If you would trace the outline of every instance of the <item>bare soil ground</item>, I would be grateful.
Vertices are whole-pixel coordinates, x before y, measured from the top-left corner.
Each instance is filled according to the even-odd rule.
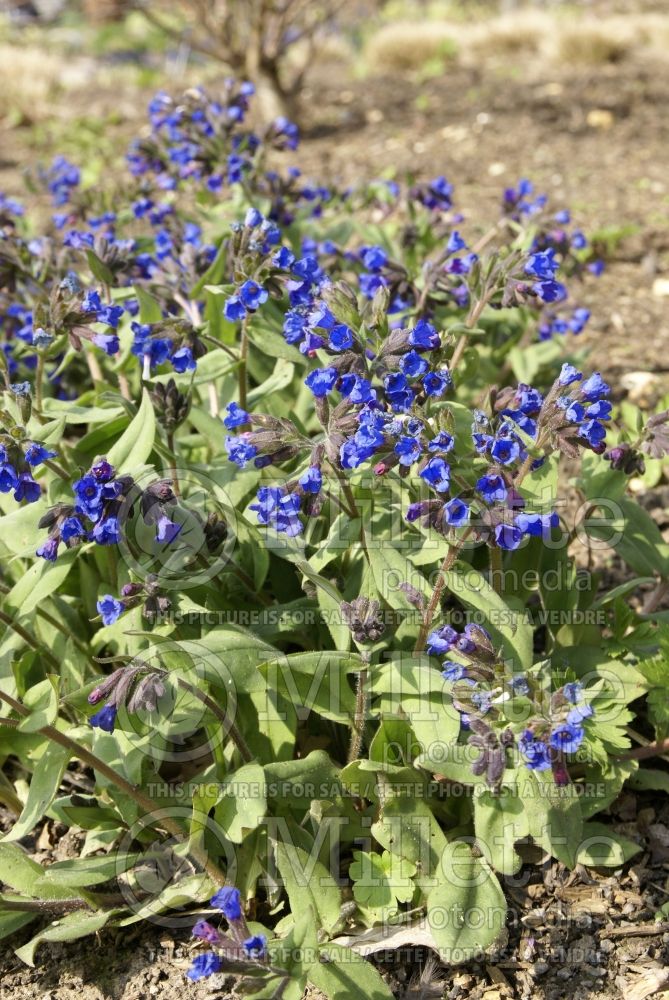
[[[510,65],[486,70],[454,68],[422,83],[389,72],[382,78],[354,80],[343,65],[317,67],[306,95],[306,131],[299,159],[307,175],[348,181],[375,176],[391,167],[427,178],[443,172],[456,186],[458,205],[483,227],[496,215],[501,188],[527,175],[558,205],[569,204],[585,230],[634,231],[615,242],[606,274],[584,290],[583,300],[593,311],[593,322],[582,338],[592,351],[590,366],[601,367],[613,381],[629,371],[651,372],[657,378],[645,381],[645,402],[652,404],[669,386],[669,318],[666,298],[653,293],[654,281],[669,271],[669,178],[666,171],[668,128],[669,64],[626,63],[585,70],[532,67],[520,73]],[[654,913],[669,900],[669,802],[625,792],[605,820],[643,845],[643,851],[620,871],[568,873],[558,865],[528,869],[529,883],[508,887],[512,908],[508,940],[488,961],[464,968],[429,967],[421,980],[425,955],[383,966],[398,996],[485,1000],[513,997],[543,1000],[641,1000],[669,988],[669,924],[654,924]],[[186,936],[157,928],[108,931],[78,944],[42,946],[35,970],[22,965],[11,950],[34,932],[28,928],[0,950],[0,996],[20,1000],[118,1000],[229,997],[231,983],[220,976],[193,986],[183,979],[191,943]],[[0,128],[0,188],[18,189],[17,170],[29,154],[24,134]],[[128,112],[116,127],[120,137],[131,131]]]

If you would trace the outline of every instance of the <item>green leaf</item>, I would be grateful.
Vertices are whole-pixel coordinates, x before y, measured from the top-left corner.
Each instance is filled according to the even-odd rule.
[[[405,582],[412,586],[428,600],[431,594],[431,588],[423,575],[411,562],[409,558],[412,548],[407,545],[408,540],[415,544],[415,535],[411,533],[404,539],[406,548],[401,549],[395,546],[384,529],[388,524],[388,519],[383,516],[366,521],[365,532],[368,540],[367,551],[374,583],[379,594],[393,609],[406,609],[410,606],[405,592],[400,588]]]
[[[628,778],[628,786],[634,790],[643,791],[659,791],[669,794],[669,773],[653,769],[641,768]]]
[[[301,1000],[308,975],[312,967],[318,966],[318,943],[317,934],[318,922],[315,911],[309,907],[304,912],[295,914],[295,924],[286,936],[279,941],[271,941],[269,948],[272,964],[285,969],[290,975],[289,989],[285,989],[282,994],[283,998]]]
[[[285,829],[281,831],[283,839],[275,841],[276,858],[278,870],[289,900],[291,911],[294,915],[299,914],[311,909],[316,916],[318,927],[322,927],[327,931],[332,931],[340,920],[341,895],[333,876],[325,866],[315,855],[315,849],[312,843],[310,851],[296,841],[296,825],[286,825]]]
[[[533,663],[533,629],[525,608],[519,609],[512,608],[501,596],[496,593],[484,577],[472,567],[459,561],[452,570],[446,574],[446,585],[452,594],[465,605],[483,613],[485,620],[482,624],[491,634],[495,642],[501,646],[503,657],[521,670],[527,670]]]
[[[383,804],[380,817],[371,827],[372,834],[381,846],[393,854],[406,860],[421,870],[421,877],[417,879],[417,884],[421,886],[421,880],[434,878],[439,868],[442,855],[447,846],[447,840],[428,803],[411,795],[392,794]]]
[[[162,311],[160,304],[155,298],[142,287],[134,284],[133,289],[134,293],[139,303],[140,309],[139,319],[142,324],[152,324],[160,322],[163,318]]]
[[[40,915],[33,912],[22,912],[11,910],[2,910],[2,905],[0,901],[0,940],[10,936],[22,927],[35,920]]]
[[[630,839],[618,834],[608,826],[602,823],[591,822],[584,825],[582,835],[582,839],[577,851],[577,863],[595,867],[620,867],[643,848]]]
[[[71,751],[54,743],[49,743],[36,766],[29,787],[28,797],[20,816],[12,828],[2,839],[5,842],[18,840],[30,833],[36,824],[44,815],[58,792],[61,780],[71,757]]]
[[[602,518],[592,517],[585,522],[585,530],[588,536],[596,538],[611,545],[631,568],[639,575],[644,576],[656,573],[663,577],[669,576],[669,545],[665,542],[655,521],[638,503],[627,498],[622,498],[616,501],[616,510],[620,512],[621,517],[605,516],[609,506],[604,506],[604,524]]]
[[[110,855],[70,859],[49,865],[42,875],[33,884],[34,893],[39,895],[42,889],[49,891],[53,886],[74,889],[98,885],[114,879],[126,872],[136,864],[141,855],[119,852],[114,852]]]
[[[267,812],[266,781],[264,770],[259,764],[251,763],[242,767],[226,778],[221,797],[215,810],[215,819],[232,843],[241,843],[245,834],[259,826]]]
[[[355,695],[346,675],[359,671],[363,665],[360,656],[354,653],[327,651],[284,655],[272,658],[258,667],[270,690],[277,691],[296,708],[299,717],[304,718],[312,711],[333,721],[350,724],[355,714]]]
[[[381,854],[358,851],[353,852],[354,861],[349,868],[349,876],[353,881],[353,893],[355,900],[365,907],[379,911],[379,919],[387,918],[388,913],[399,913],[397,903],[410,902],[416,890],[412,878],[417,872],[416,865],[403,858],[385,851]]]
[[[108,921],[113,914],[109,911],[99,911],[91,913],[84,911],[68,914],[53,923],[30,940],[27,944],[16,950],[16,955],[27,965],[34,966],[34,957],[39,944],[46,942],[68,942],[94,933],[101,929]]]
[[[105,263],[99,258],[95,252],[89,249],[85,251],[89,267],[94,277],[103,284],[111,287],[114,283],[114,277],[113,273]]]
[[[469,961],[494,943],[504,928],[507,908],[504,895],[496,877],[483,859],[474,857],[469,846],[461,841],[448,844],[442,855],[438,883],[430,892],[427,899],[427,921],[439,950],[441,960],[450,964],[461,964]]]
[[[107,456],[109,462],[116,468],[117,474],[130,471],[146,462],[154,446],[156,427],[155,416],[148,391],[144,387],[141,404],[138,411],[121,437],[110,449]]]
[[[50,675],[43,681],[28,690],[24,696],[24,705],[29,709],[31,714],[20,721],[18,729],[23,732],[35,732],[42,728],[53,724],[58,716],[60,678],[54,675]]]
[[[73,564],[79,553],[75,547],[61,552],[57,561],[52,563],[41,560],[33,564],[4,598],[5,604],[10,608],[15,608],[21,616],[32,613],[39,604],[56,593],[68,575]]]
[[[322,951],[322,960],[310,969],[308,976],[309,982],[326,995],[329,1000],[393,1000],[393,994],[374,966],[352,950],[340,945],[328,944]]]

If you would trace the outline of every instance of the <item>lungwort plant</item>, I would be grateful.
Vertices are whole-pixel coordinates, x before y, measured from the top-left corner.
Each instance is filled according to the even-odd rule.
[[[150,103],[150,127],[128,152],[129,177],[86,187],[76,166],[61,158],[32,177],[53,203],[48,224],[36,227],[15,199],[0,201],[0,305],[4,394],[0,416],[1,686],[2,803],[14,818],[0,844],[0,934],[22,933],[18,956],[32,964],[39,946],[145,920],[189,930],[202,942],[187,977],[233,972],[255,996],[299,998],[309,981],[330,997],[389,997],[383,978],[359,953],[359,937],[427,944],[455,964],[501,944],[506,917],[505,880],[525,878],[537,849],[567,865],[619,866],[640,849],[595,819],[630,781],[642,788],[666,787],[666,774],[639,766],[667,737],[665,612],[669,551],[653,521],[625,492],[630,475],[657,481],[669,443],[665,411],[641,423],[628,406],[614,421],[609,385],[586,370],[578,339],[589,315],[567,292],[602,269],[583,234],[526,181],[503,193],[500,216],[488,230],[457,212],[448,180],[379,181],[344,190],[305,181],[292,161],[298,129],[283,118],[254,133],[244,123],[253,87],[232,82],[215,98],[192,90],[178,103],[161,93]],[[42,866],[31,857],[32,834],[45,822],[78,832],[79,856]],[[619,582],[606,590],[598,570],[612,547],[619,558]]]

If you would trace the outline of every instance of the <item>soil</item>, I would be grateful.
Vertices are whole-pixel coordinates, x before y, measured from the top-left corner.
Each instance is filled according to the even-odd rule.
[[[666,298],[652,292],[656,279],[669,271],[669,180],[666,173],[669,89],[669,64],[624,63],[588,69],[526,67],[521,74],[512,66],[454,67],[425,81],[395,76],[358,80],[342,65],[318,67],[304,96],[306,129],[299,159],[306,175],[349,181],[376,176],[391,167],[427,178],[444,172],[455,185],[458,205],[483,225],[496,216],[501,189],[528,175],[559,207],[568,204],[585,231],[609,230],[613,244],[604,276],[585,285],[578,298],[593,311],[593,319],[581,342],[592,351],[589,363],[614,379],[633,371],[652,374],[625,384],[650,406],[669,388],[669,318]],[[381,966],[398,996],[493,1000],[505,997],[586,1000],[641,1000],[669,987],[669,923],[654,924],[654,913],[669,900],[669,802],[625,792],[604,819],[644,848],[622,871],[567,871],[559,865],[527,868],[531,884],[507,888],[513,911],[507,944],[486,962],[461,968],[443,968],[423,953]],[[12,951],[35,932],[34,924],[0,946],[0,996],[20,1000],[118,1000],[229,997],[232,982],[220,976],[192,985],[183,978],[192,947],[189,937],[149,926],[108,931],[69,945],[42,945],[35,970],[22,965]],[[17,190],[17,164],[25,161],[27,146],[19,129],[3,134],[0,126],[0,187]]]

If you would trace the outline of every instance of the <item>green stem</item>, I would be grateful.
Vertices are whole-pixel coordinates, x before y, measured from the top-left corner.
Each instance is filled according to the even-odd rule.
[[[172,477],[172,484],[174,493],[176,497],[180,497],[180,490],[177,471],[177,467],[174,443],[174,431],[167,431],[167,446],[169,453],[169,464]]]
[[[43,384],[45,360],[44,356],[42,352],[38,352],[35,382],[35,398],[36,408],[40,416],[42,414],[43,400]]]
[[[216,716],[222,723],[226,732],[231,737],[245,764],[253,761],[254,757],[240,731],[228,714],[210,697],[193,685],[183,679],[179,678],[178,683],[181,688],[190,692]]]
[[[248,337],[248,326],[250,313],[247,313],[242,322],[241,329],[241,338],[239,359],[240,363],[238,371],[238,386],[239,404],[241,408],[245,410],[247,406],[247,366],[249,342]]]
[[[67,626],[56,619],[39,605],[35,609],[36,614],[42,618],[69,639],[71,639],[74,645],[91,660],[95,666],[96,662],[87,645],[76,633],[70,630]],[[10,593],[10,588],[4,584],[0,584],[0,593],[5,594]]]
[[[354,722],[350,740],[347,762],[351,763],[359,758],[362,749],[364,732],[369,703],[369,696],[367,688],[368,670],[366,665],[359,673],[357,680]],[[369,653],[363,653],[362,657],[365,663],[369,664]]]
[[[502,580],[503,582],[503,572],[502,553],[500,548],[495,545],[489,545],[490,582],[491,586],[497,595],[503,592]]]
[[[144,814],[149,816],[156,811],[155,803],[138,788],[130,783],[113,769],[108,764],[79,742],[74,741],[50,724],[37,730],[41,735],[71,752],[72,756],[76,757],[94,770],[105,776],[110,782],[136,802]],[[218,867],[197,845],[192,845],[190,854],[204,869],[214,882],[220,885],[228,884],[226,876]],[[183,840],[185,836],[181,826],[169,816],[161,815],[160,823],[167,832],[179,840]],[[31,714],[20,702],[0,690],[0,699],[24,719]],[[0,724],[14,726],[18,725],[15,720],[1,718]]]
[[[456,560],[459,553],[465,542],[473,530],[469,527],[458,540],[451,545],[440,567],[436,583],[428,605],[424,613],[420,631],[413,651],[415,656],[423,651],[429,630],[440,602],[441,597],[446,581],[446,577]]]
[[[41,654],[56,672],[60,673],[61,665],[52,653],[34,636],[3,611],[0,611],[0,621],[17,633],[31,649]]]

